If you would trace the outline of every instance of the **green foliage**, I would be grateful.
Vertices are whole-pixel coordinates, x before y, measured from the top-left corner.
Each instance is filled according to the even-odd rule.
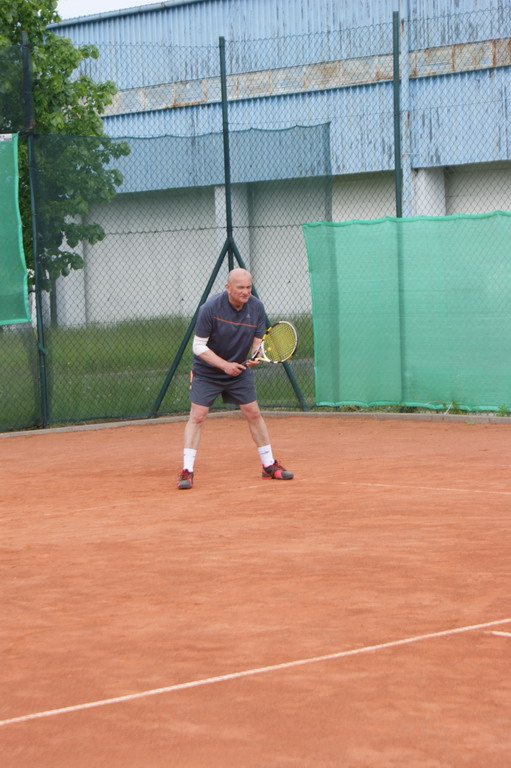
[[[23,125],[23,104],[21,96],[23,88],[23,74],[21,46],[0,46],[0,133],[16,133]],[[2,9],[0,7],[0,16]]]
[[[60,37],[47,28],[48,24],[60,21],[56,8],[57,0],[10,0],[0,5],[0,45],[10,50],[22,43],[22,31],[27,33],[31,53],[33,84],[32,91],[35,117],[37,184],[36,193],[39,246],[43,287],[48,288],[51,280],[83,266],[82,258],[75,250],[80,243],[94,243],[106,236],[101,226],[88,220],[91,204],[108,203],[122,183],[122,175],[110,166],[111,161],[130,152],[126,142],[116,142],[105,136],[101,116],[117,90],[113,82],[96,83],[84,75],[76,76],[76,70],[85,59],[98,58],[98,49],[87,44],[76,49],[69,39]],[[29,267],[33,268],[32,230],[28,155],[25,137],[20,144],[20,204],[23,226],[24,247]],[[9,62],[13,73],[12,83],[19,84],[19,64]],[[21,96],[21,92],[10,94],[12,103],[20,104]],[[5,106],[0,116],[10,114]],[[5,101],[10,96],[4,88]]]
[[[446,414],[457,415],[463,415],[467,409],[462,407],[455,401],[450,401],[452,402],[448,404],[444,403],[442,404]]]

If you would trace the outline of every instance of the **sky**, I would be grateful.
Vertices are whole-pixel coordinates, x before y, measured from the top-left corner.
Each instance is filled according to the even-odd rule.
[[[156,4],[158,0],[58,0],[57,10],[62,19],[67,19],[82,16],[94,15],[99,13],[127,8],[138,7],[147,5]]]

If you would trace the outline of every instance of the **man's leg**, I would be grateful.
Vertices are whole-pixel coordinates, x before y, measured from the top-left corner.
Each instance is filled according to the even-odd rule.
[[[241,405],[239,406],[246,420],[253,439],[258,448],[268,445],[270,441],[268,429],[259,408],[257,401],[254,401],[250,403]]]
[[[242,405],[240,403],[240,408],[248,424],[253,439],[257,447],[263,466],[263,478],[282,479],[293,479],[293,474],[285,470],[273,457],[267,425],[260,411],[257,400],[250,403]]]
[[[202,427],[209,412],[209,407],[191,403],[189,418],[185,427],[184,434],[183,469],[179,477],[178,485],[178,489],[191,489],[193,485],[193,474],[195,458],[200,442],[202,434]]]
[[[185,427],[184,434],[184,445],[185,449],[191,449],[197,451],[199,446],[202,433],[202,427],[209,412],[209,407],[191,403],[189,418]]]

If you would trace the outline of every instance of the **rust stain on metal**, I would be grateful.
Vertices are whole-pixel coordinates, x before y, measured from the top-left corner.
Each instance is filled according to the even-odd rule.
[[[208,102],[203,100],[194,102],[193,101],[187,102],[174,102],[173,104],[163,105],[160,106],[156,109],[169,110],[174,109],[178,109],[184,107],[188,107],[199,106],[203,105]]]
[[[417,56],[415,52],[412,52],[410,59],[409,73],[411,78],[416,78],[418,75],[418,66],[417,62],[418,62]]]
[[[375,60],[375,65],[373,70],[374,82],[383,82],[388,81],[393,79],[393,67],[388,65],[393,63],[391,62],[390,57],[378,56]]]
[[[270,69],[265,72],[249,72],[228,76],[228,93],[231,100],[264,98],[268,96],[335,89],[391,81],[393,76],[393,54],[382,54],[358,59],[347,59],[316,63],[306,66]],[[511,37],[474,43],[460,43],[429,49],[410,51],[410,79],[433,77],[455,73],[511,66]],[[128,90],[119,92],[104,112],[109,115],[198,106],[220,101],[220,87],[218,78],[205,78],[197,81],[189,80],[153,87]]]
[[[303,69],[303,76],[302,81],[304,90],[312,87],[316,90],[323,83],[327,88],[329,83],[339,83],[339,62],[328,62],[315,65],[309,70],[306,68]]]

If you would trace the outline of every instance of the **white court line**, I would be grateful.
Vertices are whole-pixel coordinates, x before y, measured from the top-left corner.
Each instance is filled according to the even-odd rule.
[[[496,631],[492,631],[492,632],[488,634],[492,634],[497,636],[510,637],[511,639],[511,633]]]
[[[359,487],[400,489],[413,490],[420,490],[446,493],[463,493],[503,495],[511,495],[511,491],[502,491],[438,487],[410,485],[375,483],[369,483],[350,481],[332,481],[329,486],[335,485],[354,486]],[[137,504],[144,503],[144,497],[135,499],[114,500],[111,504],[86,507],[80,507],[71,511],[78,512],[87,512],[107,509],[111,509],[116,506],[124,507],[130,504]],[[69,506],[55,512],[43,514],[47,518],[55,518],[69,513]],[[303,481],[309,483],[310,477],[295,478],[292,483],[280,486],[290,488]],[[261,484],[244,486],[244,490],[250,490],[252,489],[261,490]],[[163,492],[160,494],[154,493],[151,498],[161,495],[162,498],[168,499],[168,492]],[[275,492],[276,485],[271,486],[274,490]],[[270,487],[268,483],[266,487]],[[147,497],[145,500],[148,503]]]
[[[451,488],[426,486],[389,484],[379,483],[361,483],[345,481],[334,482],[329,485],[338,485],[361,486],[368,487],[397,488],[411,490],[421,490],[443,492],[450,492],[469,493],[480,494],[511,495],[511,491],[480,490],[467,488]]]
[[[320,662],[348,657],[418,642],[472,631],[511,622],[511,618],[499,620],[411,637],[395,641],[304,659],[269,666],[245,670],[237,672],[144,691],[137,693],[60,708],[7,719],[0,721],[0,726],[4,726],[58,715],[120,703],[176,691],[189,689],[226,681],[239,679],[254,675],[263,674]]]
[[[428,486],[408,485],[384,483],[368,483],[352,481],[331,481],[328,487],[335,485],[354,486],[359,487],[400,489],[413,490],[420,490],[447,493],[463,493],[503,495],[511,495],[511,491],[482,490],[466,488],[455,488]],[[303,481],[310,482],[310,477],[297,478],[295,477],[292,484],[282,487],[291,487]],[[261,485],[253,485],[245,487],[247,489],[260,489]]]

